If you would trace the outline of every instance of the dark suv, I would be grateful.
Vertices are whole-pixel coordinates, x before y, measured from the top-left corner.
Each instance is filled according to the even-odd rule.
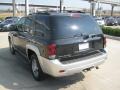
[[[81,71],[91,69],[89,68],[97,67],[104,62],[107,56],[106,52],[104,49],[106,42],[106,41],[103,34],[101,30],[97,24],[91,16],[85,14],[79,13],[36,13],[30,15],[26,17],[21,18],[17,24],[14,27],[13,31],[9,33],[8,40],[9,40],[10,48],[11,53],[13,54],[17,51],[27,58],[31,66],[31,68],[32,74],[35,79],[35,80],[39,80],[43,79],[44,75],[47,74],[51,75],[55,77],[59,77],[66,76],[81,72]]]

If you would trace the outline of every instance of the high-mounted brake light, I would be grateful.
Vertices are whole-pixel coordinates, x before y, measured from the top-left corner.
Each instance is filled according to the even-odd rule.
[[[50,59],[54,59],[56,55],[56,44],[52,44],[48,45],[47,49],[48,47],[48,55]]]

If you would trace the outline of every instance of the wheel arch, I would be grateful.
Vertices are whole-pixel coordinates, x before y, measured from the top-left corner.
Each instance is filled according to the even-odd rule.
[[[26,46],[26,50],[27,56],[29,60],[30,63],[30,55],[34,53],[34,55],[35,53],[37,57],[40,65],[41,65],[41,69],[43,66],[43,62],[41,57],[40,52],[37,46],[29,44],[27,45]]]
[[[26,45],[26,51],[28,59],[30,54],[31,55],[33,53],[34,53],[38,56],[36,57],[40,56],[40,54],[39,50],[36,46],[32,45],[28,44],[30,45]]]

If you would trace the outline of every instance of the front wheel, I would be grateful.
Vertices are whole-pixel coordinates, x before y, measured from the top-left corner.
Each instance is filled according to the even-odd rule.
[[[44,80],[45,74],[43,72],[41,68],[37,57],[36,54],[32,54],[34,55],[31,55],[30,59],[31,61],[31,68],[32,74],[35,80],[38,81]]]

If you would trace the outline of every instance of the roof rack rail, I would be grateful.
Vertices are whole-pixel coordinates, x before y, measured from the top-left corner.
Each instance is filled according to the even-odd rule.
[[[86,13],[82,11],[69,10],[65,10],[61,13],[61,12],[58,11],[52,10],[50,11],[37,11],[39,12],[29,14],[29,15],[38,14],[46,15],[57,14],[57,13],[59,14],[62,13],[61,14],[65,13]]]
[[[47,11],[39,11],[34,14],[44,14],[48,15],[51,14]]]
[[[70,10],[66,10],[66,12],[71,13],[86,13],[82,11],[78,11]]]

